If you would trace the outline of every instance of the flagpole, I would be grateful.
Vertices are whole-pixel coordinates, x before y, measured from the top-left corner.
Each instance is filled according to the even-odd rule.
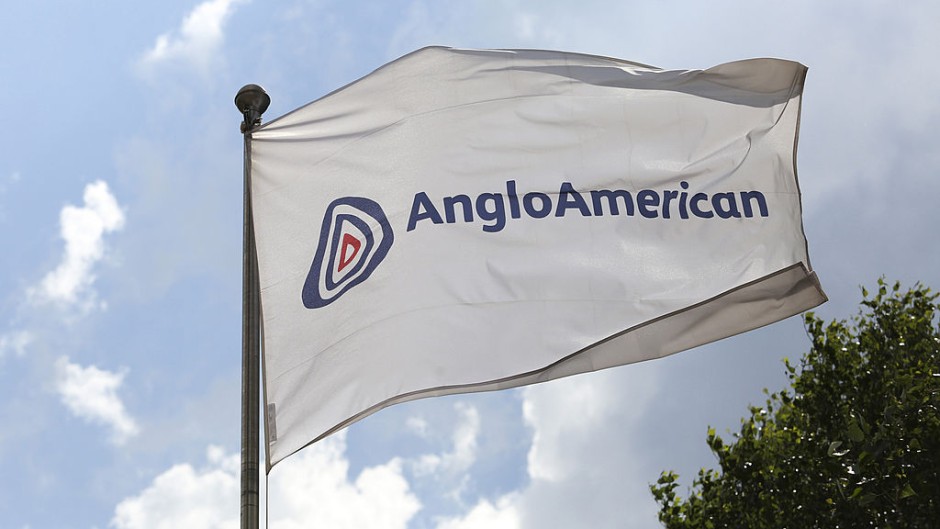
[[[258,529],[260,518],[259,500],[260,418],[260,291],[255,243],[251,212],[251,132],[261,121],[261,116],[270,103],[270,98],[259,85],[249,84],[240,89],[235,98],[236,106],[243,116],[241,127],[244,139],[243,251],[242,365],[241,474],[240,529]]]

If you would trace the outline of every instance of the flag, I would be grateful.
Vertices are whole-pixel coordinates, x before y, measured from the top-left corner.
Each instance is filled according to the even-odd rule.
[[[664,356],[781,320],[820,304],[826,299],[808,259],[795,161],[805,66],[784,60],[758,59],[728,63],[704,70],[667,70],[611,58],[553,51],[429,48],[415,51],[326,96],[255,129],[251,142],[251,200],[260,274],[268,468],[299,449],[388,405],[430,396],[509,388]]]

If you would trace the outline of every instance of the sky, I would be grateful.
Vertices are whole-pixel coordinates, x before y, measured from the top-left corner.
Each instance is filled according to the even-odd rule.
[[[498,1],[169,0],[158,2],[39,0],[5,5],[0,57],[4,122],[0,163],[0,402],[0,519],[4,528],[233,528],[238,526],[241,302],[242,138],[233,96],[244,83],[261,83],[273,99],[265,121],[312,101],[415,49],[430,45],[482,48],[547,48],[609,56],[666,68],[693,69],[751,57],[781,57],[807,64],[798,164],[811,262],[831,300],[815,311],[826,319],[854,315],[863,287],[883,278],[940,288],[939,180],[940,74],[935,57],[940,45],[940,4],[929,0],[877,1],[706,2]],[[649,486],[663,470],[677,470],[687,485],[699,468],[716,463],[704,441],[709,425],[729,438],[750,405],[764,403],[763,388],[780,389],[786,382],[783,358],[797,359],[810,345],[800,317],[666,358],[509,391],[422,400],[388,408],[276,465],[266,481],[270,527],[461,529],[659,527]]]

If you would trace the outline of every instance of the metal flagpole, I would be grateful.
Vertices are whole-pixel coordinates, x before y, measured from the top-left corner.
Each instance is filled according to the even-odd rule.
[[[244,117],[241,128],[244,138],[243,260],[242,359],[241,480],[240,529],[258,529],[260,517],[259,503],[260,417],[260,291],[255,243],[251,212],[251,132],[261,121],[261,115],[269,106],[270,98],[259,85],[249,84],[240,89],[235,98],[235,105]]]

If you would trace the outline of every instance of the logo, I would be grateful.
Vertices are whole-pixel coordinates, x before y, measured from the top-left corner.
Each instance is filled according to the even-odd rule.
[[[464,194],[443,197],[439,205],[425,192],[419,192],[414,196],[406,232],[415,230],[419,222],[426,220],[435,225],[482,221],[482,231],[490,233],[501,232],[510,221],[526,218],[535,220],[550,217],[563,218],[570,215],[589,217],[622,216],[632,217],[636,215],[648,219],[732,219],[768,217],[770,213],[765,195],[759,191],[717,192],[711,194],[690,190],[690,184],[684,180],[679,182],[679,189],[633,189],[595,189],[581,192],[570,182],[562,182],[557,193],[535,191],[518,194],[515,179],[505,182],[505,192],[484,192],[474,197]]]
[[[319,242],[314,259],[302,290],[302,300],[306,308],[314,309],[326,306],[337,299],[350,289],[366,280],[385,257],[393,242],[394,238],[390,224],[379,204],[369,199],[360,197],[345,197],[334,200],[327,209],[321,228]]]

